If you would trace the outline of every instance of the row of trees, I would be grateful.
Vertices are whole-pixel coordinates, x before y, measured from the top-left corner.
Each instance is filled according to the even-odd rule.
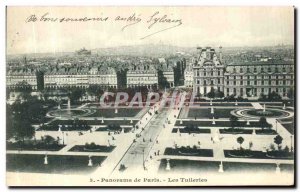
[[[280,135],[278,135],[274,138],[274,142],[277,146],[278,150],[281,150],[281,146],[283,139]],[[244,138],[240,136],[240,137],[237,138],[237,142],[240,146],[241,151],[243,149],[242,147],[243,141],[244,143]],[[251,149],[251,145],[252,145],[251,143],[249,148]]]
[[[258,123],[261,129],[268,129],[272,128],[272,125],[268,123],[265,117],[260,117],[260,119]],[[230,119],[228,120],[230,120],[231,128],[233,129],[238,127],[238,125],[239,127],[241,123],[238,121],[238,117],[234,116],[236,115],[231,115]]]

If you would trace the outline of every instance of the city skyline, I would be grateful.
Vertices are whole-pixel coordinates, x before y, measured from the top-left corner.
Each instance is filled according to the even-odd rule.
[[[72,52],[83,47],[90,49],[97,49],[124,46],[129,46],[151,44],[163,44],[182,47],[194,47],[198,45],[209,45],[215,47],[221,46],[226,47],[259,46],[275,46],[279,44],[294,45],[294,16],[293,7],[241,7],[201,7],[200,10],[192,7],[188,7],[182,10],[177,7],[122,7],[123,11],[120,14],[117,7],[86,7],[82,9],[71,7],[57,7],[54,9],[43,7],[38,7],[20,10],[16,7],[7,8],[7,54],[49,53]],[[68,17],[72,19],[85,18],[104,18],[108,17],[108,21],[64,22],[59,22],[41,21],[43,17],[48,19],[53,18],[63,19]],[[154,18],[161,19],[166,14],[167,16],[163,19],[169,19],[174,23],[166,23],[158,21],[154,23]],[[29,19],[31,15],[36,15],[37,21],[33,22]],[[118,16],[128,19],[125,21],[115,21]],[[10,16],[18,13],[18,20]],[[190,17],[199,19],[190,20]],[[139,23],[137,19],[141,19]]]

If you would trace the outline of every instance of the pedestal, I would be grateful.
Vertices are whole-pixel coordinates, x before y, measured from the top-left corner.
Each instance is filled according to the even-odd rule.
[[[213,116],[212,125],[215,125],[215,120]]]
[[[92,160],[90,156],[89,159],[88,166],[93,166]]]
[[[183,122],[184,121],[180,120],[180,124],[183,124]]]
[[[277,164],[276,168],[276,172],[275,170],[276,174],[279,174],[281,171],[280,166],[281,165]]]
[[[167,161],[166,170],[168,171],[172,170],[171,169],[170,163],[168,158]]]
[[[115,113],[118,113],[118,109],[115,109]]]
[[[250,125],[250,123],[248,119],[246,125]]]
[[[218,172],[221,173],[225,172],[224,171],[222,161],[220,162],[222,163],[220,163]]]
[[[252,135],[256,135],[256,131],[257,130],[253,129]]]
[[[45,155],[44,160],[44,164],[47,165],[48,164],[48,160],[47,155]]]

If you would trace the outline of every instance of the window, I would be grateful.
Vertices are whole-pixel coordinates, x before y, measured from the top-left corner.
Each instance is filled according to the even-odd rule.
[[[240,68],[240,73],[243,73],[243,68]]]
[[[257,68],[255,66],[254,71],[255,74],[257,72]]]
[[[249,73],[250,72],[250,68],[248,66],[247,68],[247,72]]]
[[[283,72],[286,72],[286,68],[284,66],[282,69]]]
[[[255,85],[257,85],[257,81],[255,79],[254,84]]]
[[[250,81],[247,81],[247,85],[250,85]]]
[[[211,85],[215,84],[214,83],[213,79],[212,81],[211,79]]]
[[[243,81],[240,81],[240,85],[243,85]]]

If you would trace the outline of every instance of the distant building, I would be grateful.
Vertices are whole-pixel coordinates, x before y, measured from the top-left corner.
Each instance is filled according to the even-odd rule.
[[[113,68],[106,66],[102,66],[100,67],[95,67],[90,69],[87,67],[60,68],[58,69],[54,68],[50,71],[47,71],[44,76],[45,80],[44,80],[46,89],[47,88],[54,88],[75,87],[83,87],[81,88],[87,87],[90,85],[98,85],[104,87],[112,87],[116,88],[117,86],[117,76],[115,71]]]
[[[158,59],[159,63],[157,67],[157,71],[160,71],[162,73],[162,77],[159,77],[164,79],[160,81],[166,81],[165,83],[161,82],[164,84],[168,84],[168,87],[174,87],[174,66],[167,62],[166,61],[164,58],[160,58]],[[163,84],[162,86],[164,86]]]
[[[37,89],[37,77],[34,69],[30,69],[26,68],[27,69],[20,69],[10,70],[7,72],[6,79],[6,86],[10,89],[15,89],[18,84],[24,81],[31,85],[32,89],[35,90]]]
[[[157,72],[153,64],[147,63],[138,63],[136,64],[132,64],[127,72],[127,87],[134,87],[145,86],[149,88],[153,86],[158,84],[158,77]]]
[[[87,49],[83,48],[77,51],[76,52],[77,55],[86,56],[91,55],[91,51],[89,50],[85,50]]]
[[[185,70],[184,73],[184,86],[187,87],[193,87],[194,75],[193,66],[196,61],[193,57],[191,60],[187,61],[187,65]]]

